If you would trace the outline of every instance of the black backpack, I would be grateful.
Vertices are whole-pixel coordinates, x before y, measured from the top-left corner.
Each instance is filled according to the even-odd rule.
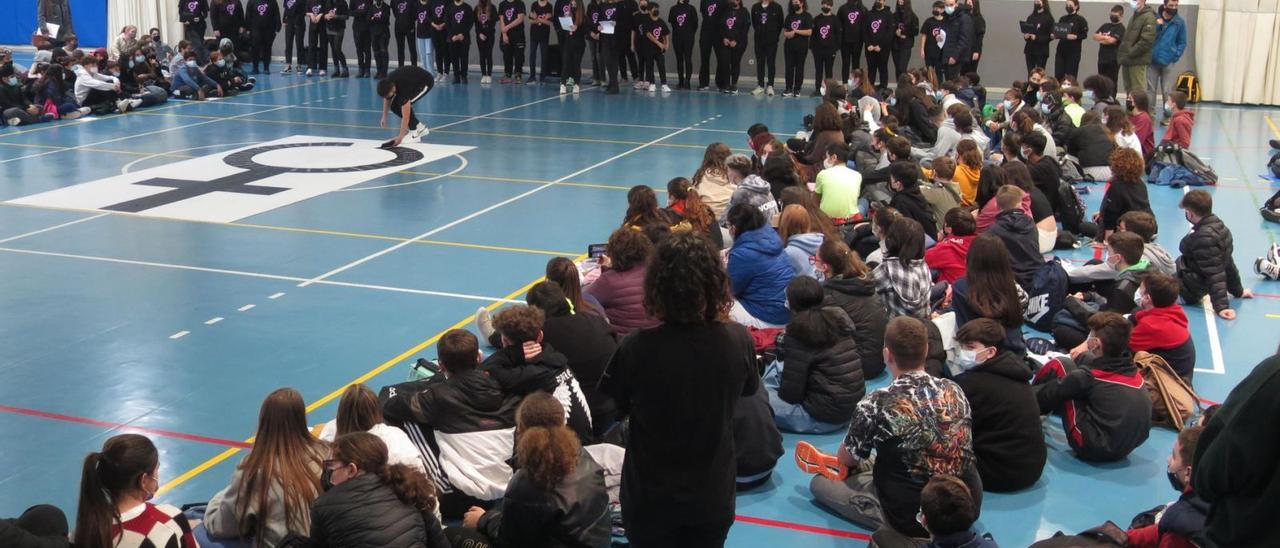
[[[1280,178],[1280,150],[1272,155],[1267,165],[1269,171],[1273,177]]]
[[[1055,213],[1060,216],[1057,220],[1061,222],[1064,229],[1074,233],[1079,233],[1081,225],[1085,218],[1086,212],[1086,207],[1082,199],[1071,181],[1064,179],[1060,180],[1058,191],[1061,210]]]

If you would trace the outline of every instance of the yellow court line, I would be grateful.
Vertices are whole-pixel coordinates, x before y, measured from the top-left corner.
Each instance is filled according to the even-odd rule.
[[[452,178],[457,178],[501,182],[505,182],[536,185],[543,185],[550,184],[558,186],[566,186],[628,191],[632,187],[619,185],[612,185],[596,183],[560,182],[549,180],[530,179],[475,175],[451,174],[411,171],[406,170],[398,173],[427,176],[438,176],[447,175]],[[665,188],[654,188],[655,192],[666,192]]]
[[[1270,128],[1277,138],[1280,138],[1280,127],[1273,121],[1269,115],[1264,115],[1264,119],[1270,127]]]
[[[210,102],[202,101],[175,101],[170,99],[174,104],[169,104],[155,109],[137,110],[118,116],[145,115],[158,115],[162,111],[168,112],[175,109],[197,104],[210,104]],[[322,81],[307,82],[276,88],[269,88],[248,92],[236,97],[243,97],[261,93],[284,90],[330,82],[335,80],[320,80]],[[69,126],[73,124],[55,124],[51,125],[42,125],[29,129],[0,133],[0,138],[37,132]],[[288,106],[271,104],[263,105],[238,105],[232,104],[232,106],[254,106],[273,107]],[[113,118],[117,115],[110,115],[108,119]],[[217,104],[216,100],[212,104]]]
[[[1273,319],[1280,319],[1280,314],[1265,314],[1265,317]]]
[[[448,331],[463,328],[475,320],[474,313],[359,376],[305,407],[306,412],[310,413],[339,397],[351,385],[363,383],[382,373],[435,343]],[[157,492],[157,495],[166,493],[240,452],[243,449],[233,447],[226,450],[183,473],[161,486]],[[507,295],[504,299],[513,299],[525,293],[534,285],[542,281],[544,277],[539,277]],[[492,311],[505,303],[499,301],[486,306],[487,310]],[[578,255],[574,260],[580,262],[586,255]],[[249,437],[245,443],[252,443],[255,438]]]

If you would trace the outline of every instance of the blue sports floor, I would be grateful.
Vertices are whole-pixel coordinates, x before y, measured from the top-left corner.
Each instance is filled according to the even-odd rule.
[[[621,222],[627,187],[644,183],[660,188],[673,176],[691,176],[710,141],[744,149],[748,124],[764,121],[780,136],[794,131],[816,101],[693,93],[604,95],[591,88],[578,97],[556,97],[552,87],[439,86],[416,107],[431,128],[429,144],[470,146],[473,150],[232,222],[192,222],[121,213],[13,205],[8,200],[295,135],[385,140],[391,131],[377,128],[379,103],[371,81],[273,76],[261,77],[259,90],[225,101],[168,104],[124,115],[0,130],[0,410],[0,516],[13,516],[36,502],[52,502],[73,515],[82,457],[114,433],[147,432],[161,449],[161,500],[178,504],[204,500],[224,486],[255,428],[258,407],[265,394],[282,385],[298,388],[307,400],[312,424],[333,418],[340,389],[353,380],[379,386],[404,380],[412,357],[435,356],[432,344],[449,327],[471,327],[475,308],[520,298],[553,255],[578,256]],[[1198,308],[1188,309],[1199,355],[1196,385],[1206,399],[1218,401],[1278,344],[1280,285],[1252,275],[1252,261],[1276,238],[1277,226],[1263,223],[1256,210],[1277,185],[1260,178],[1280,110],[1203,105],[1198,109],[1193,148],[1223,176],[1214,205],[1235,234],[1236,262],[1259,298],[1238,303],[1239,320],[1207,320]],[[1081,464],[1068,453],[1058,421],[1046,420],[1050,463],[1036,488],[1013,495],[987,494],[980,524],[1006,546],[1025,546],[1058,530],[1077,531],[1111,519],[1123,525],[1138,512],[1174,497],[1163,472],[1174,434],[1160,429],[1125,462],[1104,466]],[[865,532],[811,504],[807,478],[794,468],[789,452],[799,436],[787,436],[788,451],[768,488],[740,497],[730,546],[862,546]],[[1181,190],[1151,188],[1164,245],[1174,251],[1187,226],[1177,205]],[[820,447],[835,448],[839,435],[814,437]],[[1087,198],[1094,209],[1102,197],[1100,185]]]

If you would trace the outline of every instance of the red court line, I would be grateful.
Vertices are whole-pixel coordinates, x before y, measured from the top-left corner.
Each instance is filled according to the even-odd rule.
[[[864,541],[871,541],[871,536],[867,534],[858,532],[825,528],[795,523],[741,515],[736,515],[735,520],[739,522],[817,534],[827,535],[842,538],[846,538]]]
[[[112,429],[122,429],[164,437],[245,449],[253,447],[249,443],[165,430],[104,421],[88,418],[48,412],[5,405],[0,405],[0,412],[5,412],[34,417],[102,427]]]
[[[1255,291],[1254,296],[1257,297],[1272,299],[1280,299],[1280,295],[1275,294],[1261,293],[1256,293]]]

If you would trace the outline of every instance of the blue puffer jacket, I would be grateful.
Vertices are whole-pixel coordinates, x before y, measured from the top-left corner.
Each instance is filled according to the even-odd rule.
[[[1187,45],[1186,26],[1184,19],[1179,15],[1175,15],[1173,18],[1157,25],[1157,36],[1153,47],[1152,64],[1159,65],[1170,65],[1176,63],[1184,53]]]
[[[765,322],[785,326],[790,320],[790,315],[785,303],[785,289],[795,274],[779,236],[773,227],[767,225],[760,228],[737,235],[728,256],[728,271],[734,296],[752,316]]]

